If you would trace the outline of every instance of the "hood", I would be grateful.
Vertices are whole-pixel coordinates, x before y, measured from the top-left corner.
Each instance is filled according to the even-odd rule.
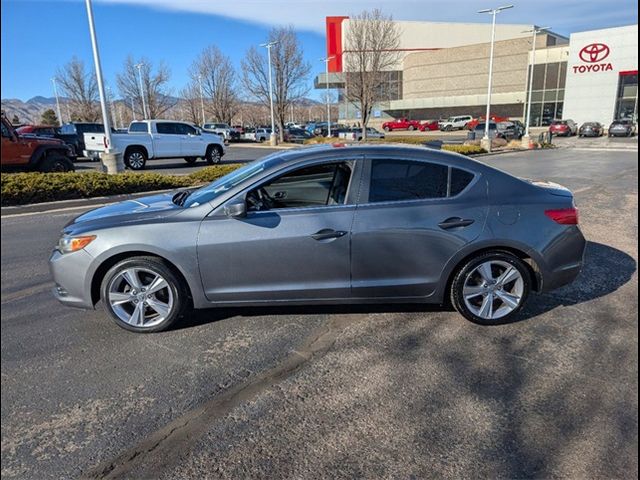
[[[98,228],[107,228],[116,226],[120,224],[129,224],[141,221],[148,221],[162,219],[180,212],[183,208],[173,203],[172,199],[174,192],[127,200],[91,210],[77,217],[65,226],[65,232],[78,229],[87,230]]]

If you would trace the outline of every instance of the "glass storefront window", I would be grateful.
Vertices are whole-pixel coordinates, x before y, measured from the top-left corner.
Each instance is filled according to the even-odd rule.
[[[559,63],[551,63],[547,65],[547,71],[545,83],[545,89],[549,90],[550,89],[557,89],[558,83],[559,67]]]
[[[619,79],[618,90],[616,102],[616,108],[615,119],[631,119],[635,121],[637,120],[637,104],[638,82],[638,74],[637,73],[620,74]]]

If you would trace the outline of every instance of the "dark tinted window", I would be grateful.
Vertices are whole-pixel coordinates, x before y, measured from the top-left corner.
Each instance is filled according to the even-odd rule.
[[[447,166],[425,162],[398,160],[372,160],[371,178],[369,196],[369,202],[376,202],[438,198],[447,197],[448,170]]]
[[[288,173],[252,191],[247,194],[247,206],[249,211],[257,211],[290,208],[312,207],[343,204],[345,200],[351,173],[350,167],[344,163],[336,163],[311,166]]]
[[[103,133],[104,131],[104,126],[103,124],[95,123],[87,123],[85,124],[81,123],[76,125],[76,130],[81,133]]]
[[[453,168],[451,174],[450,196],[455,196],[462,192],[469,184],[472,180],[474,176],[472,173],[459,169]]]
[[[168,122],[160,122],[156,124],[157,134],[180,134],[181,132],[179,128],[181,125]]]
[[[148,132],[147,125],[146,123],[142,122],[134,122],[130,124],[129,131],[130,132],[146,133]]]
[[[62,126],[60,130],[62,134],[76,134],[76,129],[74,125],[72,124],[66,124]]]

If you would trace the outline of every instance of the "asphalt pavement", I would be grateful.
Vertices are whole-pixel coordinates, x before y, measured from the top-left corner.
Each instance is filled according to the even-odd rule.
[[[453,312],[435,307],[372,306],[210,310],[194,313],[176,331],[140,336],[118,328],[100,311],[80,311],[61,306],[51,297],[47,259],[62,226],[81,210],[1,217],[2,270],[1,365],[2,478],[425,478],[617,478],[638,477],[638,438],[637,151],[572,150],[568,148],[484,156],[482,161],[520,176],[558,181],[575,192],[588,245],[585,270],[574,284],[549,294],[533,297],[517,322],[492,328],[471,324]]]

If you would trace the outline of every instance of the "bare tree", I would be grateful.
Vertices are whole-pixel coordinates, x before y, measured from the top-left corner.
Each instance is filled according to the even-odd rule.
[[[143,111],[142,93],[140,89],[139,71],[136,65],[141,64],[140,74],[142,75],[142,83],[144,96],[148,114],[151,119],[161,118],[166,113],[174,106],[175,100],[170,96],[171,92],[168,87],[168,83],[170,78],[170,71],[164,64],[160,64],[154,74],[152,64],[148,59],[140,58],[136,63],[132,56],[128,56],[124,64],[123,72],[117,75],[116,79],[119,90],[123,98],[133,98],[140,107],[140,111]]]
[[[201,123],[201,102],[199,88],[198,84],[190,83],[181,90],[179,95],[180,99],[180,106],[187,121],[189,121],[197,125]]]
[[[280,27],[270,30],[268,41],[276,43],[271,47],[271,57],[273,77],[273,92],[275,121],[280,131],[280,141],[283,141],[283,127],[289,112],[289,105],[305,96],[309,90],[307,81],[311,68],[310,64],[304,60],[302,47],[299,40],[292,27]],[[268,60],[264,53],[251,46],[242,62],[243,83],[247,90],[258,100],[265,105],[269,106]]]
[[[95,122],[101,118],[100,107],[98,101],[98,88],[95,73],[85,71],[84,62],[75,57],[56,72],[56,79],[60,86],[62,95],[68,98],[68,106],[70,110],[70,115],[72,119],[79,121]]]
[[[191,66],[190,73],[193,82],[202,82],[203,95],[206,100],[206,109],[210,111],[214,120],[230,124],[238,108],[238,98],[236,90],[237,82],[235,70],[229,58],[222,53],[218,47],[212,45],[205,48]]]
[[[386,87],[390,71],[394,70],[399,59],[398,50],[400,42],[400,29],[393,21],[391,16],[386,16],[378,8],[371,11],[364,11],[358,15],[351,17],[345,40],[344,62],[346,75],[346,95],[348,100],[361,111],[362,137],[366,139],[366,128],[369,121],[374,104],[378,101],[387,100]]]

